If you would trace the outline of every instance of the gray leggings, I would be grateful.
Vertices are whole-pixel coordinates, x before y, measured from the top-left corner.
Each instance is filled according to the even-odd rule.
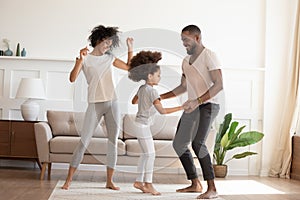
[[[118,105],[116,101],[106,101],[108,102],[89,103],[88,107],[86,111],[83,126],[81,132],[81,139],[73,153],[72,161],[69,166],[77,168],[81,162],[83,158],[84,153],[86,150],[92,137],[95,130],[102,116],[104,116],[106,126],[108,135],[107,154],[106,159],[107,157],[107,167],[114,169],[116,165],[117,159],[117,139],[119,135],[120,115]]]

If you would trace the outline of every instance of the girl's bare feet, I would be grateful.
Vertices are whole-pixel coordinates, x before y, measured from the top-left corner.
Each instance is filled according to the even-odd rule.
[[[161,195],[161,193],[159,192],[154,188],[152,183],[145,183],[144,188],[144,192],[147,193],[151,193],[153,195]]]
[[[107,177],[106,184],[106,188],[114,190],[120,190],[120,188],[114,185],[113,181],[112,180],[113,175],[114,173],[114,169],[112,168],[107,167]]]
[[[106,188],[109,189],[116,190],[120,190],[120,188],[116,186],[115,186],[113,182],[108,182],[110,183],[106,183]]]
[[[144,191],[144,186],[142,182],[138,182],[136,181],[133,185],[135,188],[141,190],[143,193]]]

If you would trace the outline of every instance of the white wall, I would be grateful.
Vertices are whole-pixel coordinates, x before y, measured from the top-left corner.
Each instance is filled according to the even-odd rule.
[[[8,1],[0,0],[0,49],[7,49],[2,42],[2,38],[8,38],[11,42],[11,47],[14,52],[18,43],[27,49],[27,59],[17,59],[18,66],[12,61],[0,58],[0,111],[1,117],[20,117],[18,108],[21,102],[14,99],[15,86],[23,74],[18,72],[24,70],[24,76],[42,77],[46,84],[48,99],[43,105],[43,109],[79,110],[84,108],[86,91],[82,77],[73,85],[66,80],[72,64],[72,60],[77,56],[79,49],[87,45],[87,38],[92,28],[99,24],[121,27],[123,44],[116,54],[125,60],[126,50],[124,41],[127,36],[134,36],[136,51],[143,49],[151,49],[163,51],[163,59],[160,64],[172,66],[173,76],[163,72],[164,84],[162,91],[173,87],[177,82],[181,72],[180,68],[181,60],[185,53],[180,40],[180,32],[183,27],[189,24],[197,24],[202,30],[203,43],[209,48],[217,52],[222,62],[223,68],[226,101],[223,106],[225,112],[233,112],[233,117],[242,124],[247,125],[248,129],[264,131],[268,140],[272,137],[271,119],[275,117],[277,113],[274,109],[279,104],[273,100],[279,95],[275,89],[270,92],[265,92],[274,84],[279,83],[276,78],[282,73],[288,57],[288,49],[290,42],[290,29],[296,0],[287,1],[283,0],[167,0],[162,1],[156,0],[149,1],[143,0],[117,1],[91,0],[82,1],[66,0],[51,0],[46,1],[28,0],[24,1],[12,0]],[[271,144],[265,143],[253,146],[249,149],[259,152],[258,156],[242,160],[229,162],[229,174],[266,174],[270,163],[267,158],[262,160],[262,155],[271,156]],[[123,112],[134,112],[134,107],[128,107],[129,98],[138,85],[126,79],[127,74],[117,70],[115,76],[117,84],[122,83],[118,89]],[[64,90],[72,92],[59,92],[57,97],[55,91],[64,84]],[[22,68],[23,61],[32,63]],[[39,72],[32,74],[31,66]],[[17,76],[12,76],[14,69],[18,71]],[[38,66],[39,59],[43,61],[43,66]]]
[[[263,67],[264,63],[264,29],[265,25],[264,12],[264,1],[258,0],[187,0],[183,1],[179,0],[132,0],[128,1],[112,0],[108,1],[104,0],[89,0],[85,1],[73,0],[46,0],[42,1],[32,0],[21,1],[15,0],[6,1],[2,0],[0,10],[0,40],[7,38],[11,40],[11,46],[14,51],[18,42],[22,47],[26,47],[29,56],[34,57],[43,57],[73,59],[77,54],[80,48],[87,44],[87,38],[91,29],[96,25],[101,24],[121,27],[121,31],[126,32],[146,28],[154,28],[170,30],[179,33],[183,27],[191,23],[197,24],[202,29],[203,35],[203,42],[210,48],[218,52],[225,67]],[[139,38],[135,38],[137,43],[145,39],[142,34]],[[171,42],[181,44],[180,38]],[[5,49],[0,41],[0,48]]]

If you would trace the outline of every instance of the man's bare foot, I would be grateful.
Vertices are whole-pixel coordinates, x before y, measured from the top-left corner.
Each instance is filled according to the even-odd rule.
[[[106,188],[109,189],[115,190],[119,190],[121,189],[113,184],[115,183],[109,182],[111,183],[106,183]]]
[[[136,181],[133,185],[135,188],[141,190],[143,193],[144,191],[144,186],[142,182],[138,182]]]
[[[201,193],[203,188],[202,187],[202,186],[198,184],[196,185],[193,184],[185,188],[175,190],[177,191],[175,192],[197,192]]]
[[[161,193],[156,190],[153,186],[152,183],[145,183],[144,188],[144,192],[147,193],[151,193],[153,195],[161,195]]]
[[[209,190],[204,193],[198,196],[197,199],[213,199],[218,197],[218,196],[217,192],[212,190]]]
[[[61,188],[61,189],[68,190],[71,183],[71,180],[66,180],[64,184]]]

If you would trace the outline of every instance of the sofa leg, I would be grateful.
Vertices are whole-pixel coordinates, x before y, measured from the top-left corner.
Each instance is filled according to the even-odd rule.
[[[43,180],[44,179],[44,175],[47,167],[47,163],[42,163],[42,167],[40,176],[40,180]]]
[[[52,163],[48,163],[48,180],[52,179],[51,178],[51,175]]]

